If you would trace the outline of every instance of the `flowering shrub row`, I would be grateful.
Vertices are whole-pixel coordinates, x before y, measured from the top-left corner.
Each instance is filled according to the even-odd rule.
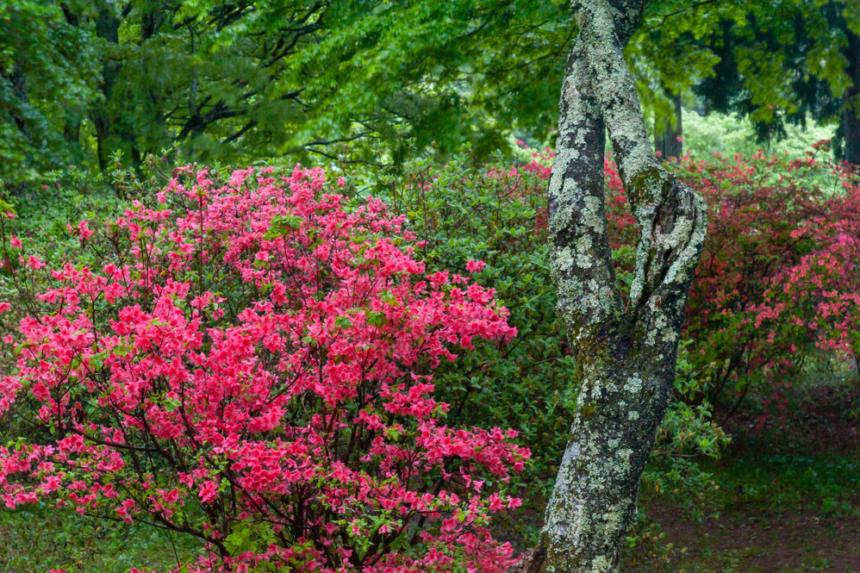
[[[223,183],[208,170],[179,169],[170,185],[147,205],[137,202],[114,220],[83,221],[68,228],[81,242],[81,264],[47,265],[19,237],[3,235],[3,252],[21,264],[8,272],[20,291],[15,304],[0,302],[0,311],[16,315],[17,331],[2,340],[6,373],[0,380],[0,414],[36,425],[49,439],[0,447],[0,486],[6,507],[43,501],[111,519],[148,523],[202,539],[207,550],[191,571],[272,570],[347,572],[503,571],[511,563],[512,548],[493,539],[487,527],[491,515],[521,503],[504,492],[504,484],[525,466],[530,451],[514,444],[515,430],[454,428],[445,423],[449,405],[434,398],[434,370],[483,343],[502,345],[517,335],[493,292],[453,272],[428,272],[415,257],[414,238],[378,199],[349,203],[326,183],[322,170],[297,169],[280,178],[269,168],[234,171]],[[479,271],[484,264],[476,259],[467,270]]]
[[[805,158],[793,160],[777,155],[727,159],[717,157],[711,162],[682,160],[677,172],[702,192],[710,203],[710,233],[688,306],[687,333],[695,342],[696,362],[711,369],[713,399],[734,410],[752,386],[765,384],[780,402],[781,389],[811,361],[823,356],[839,356],[853,363],[858,350],[856,335],[860,318],[856,285],[860,283],[856,262],[860,259],[860,211],[856,210],[860,196],[860,180],[850,167],[818,160],[816,151],[811,151]]]
[[[422,161],[403,166],[402,172],[333,189],[319,170],[298,169],[281,178],[269,169],[237,171],[222,178],[205,170],[179,169],[169,186],[110,221],[94,218],[68,226],[79,244],[77,264],[53,264],[16,232],[7,233],[11,212],[1,218],[4,274],[17,287],[16,299],[0,301],[0,323],[16,325],[1,347],[0,411],[7,421],[33,428],[16,444],[0,449],[0,486],[7,507],[44,500],[91,515],[164,527],[203,540],[207,553],[193,569],[250,571],[282,566],[301,571],[504,571],[513,551],[490,533],[504,521],[494,521],[521,503],[512,493],[524,486],[536,510],[551,486],[575,401],[573,365],[556,312],[547,262],[545,183],[553,153],[546,150],[522,167],[468,168],[461,157],[442,168]],[[778,389],[816,353],[858,354],[860,186],[851,169],[822,161],[812,152],[802,161],[762,155],[673,162],[673,171],[707,198],[710,209],[709,237],[687,309],[685,371],[676,383],[677,397],[693,406],[673,410],[661,452],[713,455],[725,436],[708,422],[710,402],[729,412],[755,387]],[[626,203],[617,169],[610,157],[605,164],[608,220],[621,288],[631,280],[637,230]],[[375,198],[346,198],[361,189],[383,194],[391,209]],[[673,435],[692,431],[698,441],[675,445]]]
[[[860,178],[852,166],[819,159],[819,150],[826,152],[826,142],[821,142],[802,159],[791,159],[781,154],[726,157],[716,154],[709,160],[694,160],[689,154],[668,164],[675,174],[705,197],[709,206],[709,227],[704,251],[688,303],[685,335],[693,341],[689,349],[692,363],[708,382],[702,388],[708,398],[726,411],[734,409],[754,385],[770,384],[776,395],[810,359],[828,351],[856,363],[860,350],[860,220]],[[621,288],[631,280],[638,229],[626,203],[616,165],[609,157],[605,163],[607,217]],[[523,168],[547,180],[552,152],[534,153],[534,161]]]

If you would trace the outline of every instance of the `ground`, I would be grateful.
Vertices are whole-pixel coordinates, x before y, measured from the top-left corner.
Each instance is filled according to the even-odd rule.
[[[762,421],[763,411],[743,410],[724,424],[735,440],[723,460],[705,465],[719,488],[703,508],[691,508],[681,500],[669,500],[652,492],[643,492],[641,508],[647,517],[645,541],[627,552],[627,573],[657,571],[743,573],[828,571],[838,573],[860,573],[860,418],[860,385],[848,382],[836,385],[812,385],[792,394],[788,405]]]

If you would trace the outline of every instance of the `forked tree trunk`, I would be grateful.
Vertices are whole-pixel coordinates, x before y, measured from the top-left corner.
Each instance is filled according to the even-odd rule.
[[[580,0],[572,2],[579,33],[571,50],[562,89],[557,150],[549,186],[552,262],[558,297],[558,310],[564,320],[577,363],[576,379],[570,380],[580,391],[569,440],[547,510],[540,544],[517,569],[522,572],[573,573],[601,573],[618,571],[622,539],[635,518],[640,477],[654,443],[673,387],[677,347],[689,289],[705,238],[706,208],[701,198],[666,172],[651,148],[636,88],[622,53],[641,17],[646,0]],[[604,210],[603,159],[607,129],[630,205],[641,229],[630,300],[625,304],[616,283]]]

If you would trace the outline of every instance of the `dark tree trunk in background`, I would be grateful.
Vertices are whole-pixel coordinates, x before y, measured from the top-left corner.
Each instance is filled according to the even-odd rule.
[[[130,124],[124,119],[121,111],[110,109],[108,104],[114,101],[113,92],[123,68],[122,60],[109,52],[119,47],[119,30],[123,20],[127,17],[133,6],[131,3],[124,4],[122,11],[117,15],[114,4],[104,1],[97,5],[95,23],[96,35],[110,47],[102,65],[102,82],[99,88],[103,95],[104,103],[91,109],[89,116],[95,127],[99,165],[101,170],[106,170],[112,151],[125,148],[130,152],[132,166],[137,167],[142,163],[142,157],[137,144],[137,138]],[[156,23],[147,11],[143,23],[142,33],[148,33]]]
[[[846,71],[854,84],[848,88],[841,120],[840,130],[842,137],[842,151],[841,158],[850,163],[860,166],[860,37],[847,28],[846,33],[848,42],[845,52],[848,62]]]
[[[4,69],[0,68],[0,82],[9,86],[6,88],[0,84],[0,89],[9,89],[12,96],[11,100],[0,111],[6,112],[14,125],[26,140],[32,140],[32,135],[30,125],[32,118],[29,112],[29,103],[27,91],[27,80],[26,76],[20,67],[16,64],[11,67],[9,72],[4,73]]]
[[[661,159],[666,160],[673,158],[680,158],[683,153],[683,144],[680,139],[682,136],[682,110],[681,97],[680,93],[671,97],[673,103],[674,115],[672,118],[665,118],[665,126],[655,134],[655,151],[659,153]]]
[[[562,89],[556,158],[549,185],[550,226],[553,270],[561,313],[578,366],[569,383],[580,390],[569,440],[546,512],[541,542],[516,571],[558,573],[605,573],[618,571],[624,536],[635,519],[640,476],[648,459],[668,403],[674,379],[677,344],[685,312],[686,300],[705,236],[706,212],[704,201],[665,170],[652,149],[635,84],[621,52],[639,22],[647,0],[574,0],[573,11],[580,31],[571,50]],[[630,300],[626,305],[617,287],[604,209],[603,159],[607,129],[628,199],[641,230]]]
[[[106,168],[110,154],[110,143],[114,129],[107,107],[111,100],[113,88],[121,69],[121,63],[106,57],[102,67],[102,82],[99,88],[103,96],[103,105],[97,106],[90,111],[90,118],[95,128],[99,166],[103,172]],[[95,22],[96,35],[109,45],[119,45],[119,28],[121,20],[114,12],[113,6],[106,2],[100,2],[97,7]]]

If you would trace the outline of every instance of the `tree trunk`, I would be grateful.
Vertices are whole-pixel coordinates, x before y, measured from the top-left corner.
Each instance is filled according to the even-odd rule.
[[[848,41],[844,51],[848,63],[846,71],[852,81],[852,85],[848,88],[841,119],[840,131],[842,138],[842,149],[841,158],[851,164],[860,166],[860,37],[849,29],[845,29]]]
[[[576,377],[570,381],[580,391],[569,440],[546,513],[540,544],[519,570],[558,573],[601,573],[618,571],[623,538],[635,518],[640,477],[654,443],[673,386],[678,339],[684,317],[687,296],[705,236],[706,212],[703,200],[667,173],[652,150],[635,85],[622,53],[641,17],[647,0],[580,0],[572,2],[579,33],[571,49],[562,89],[557,150],[549,186],[550,226],[553,270],[561,313],[577,363]],[[637,253],[635,277],[626,305],[617,286],[604,211],[603,162],[606,130],[610,136],[626,194],[641,231]]]
[[[114,126],[109,111],[112,96],[113,88],[121,70],[121,62],[110,57],[113,47],[119,43],[119,28],[122,20],[115,14],[112,4],[101,2],[97,4],[95,23],[96,34],[106,45],[107,54],[102,54],[102,80],[99,88],[103,97],[102,105],[93,107],[90,111],[89,116],[95,128],[97,144],[97,153],[100,170],[105,171],[110,158],[110,149],[114,133]]]
[[[99,166],[102,171],[106,169],[113,151],[126,147],[130,152],[133,167],[138,168],[143,161],[137,142],[137,138],[131,124],[123,116],[122,110],[124,106],[119,105],[119,110],[113,109],[115,105],[114,91],[123,69],[123,61],[117,56],[120,40],[119,31],[123,20],[131,10],[133,4],[127,3],[118,15],[113,3],[102,1],[97,4],[95,23],[96,35],[104,41],[105,47],[102,56],[102,81],[99,87],[103,97],[102,105],[93,107],[90,111],[89,116],[95,128]],[[157,26],[158,22],[150,18],[144,20],[142,33],[146,33],[153,26]]]
[[[671,97],[673,103],[674,113],[673,117],[667,118],[665,126],[661,129],[657,129],[655,135],[655,150],[659,153],[662,160],[676,159],[680,158],[683,153],[682,134],[682,111],[681,96],[680,93]]]

